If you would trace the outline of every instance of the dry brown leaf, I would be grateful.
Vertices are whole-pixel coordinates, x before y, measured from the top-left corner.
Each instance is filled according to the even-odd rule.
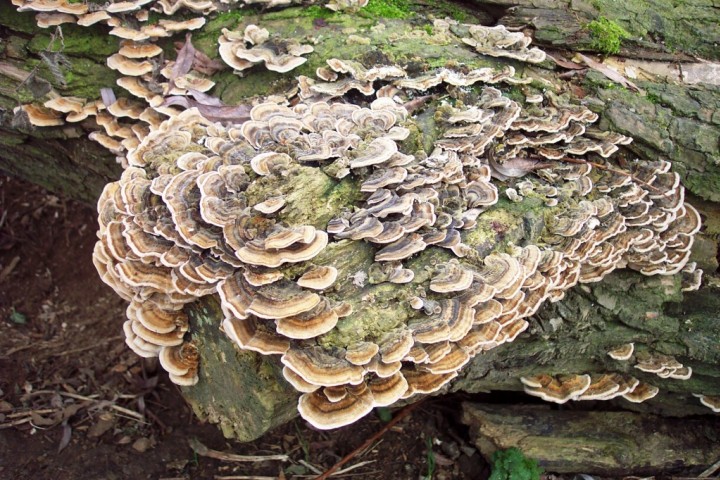
[[[624,87],[629,88],[634,91],[644,93],[640,88],[616,71],[603,64],[592,59],[580,53],[576,53],[576,57],[583,61],[588,67],[601,73],[611,80],[624,86]]]
[[[212,104],[204,103],[195,99],[181,96],[172,96],[165,99],[162,106],[178,105],[187,108],[197,108],[203,117],[211,121],[218,122],[227,122],[235,124],[240,124],[250,120],[250,111],[252,107],[248,105],[228,106],[220,104],[218,106],[219,101]],[[192,91],[194,97],[199,92]]]
[[[108,412],[104,412],[98,416],[96,422],[88,428],[87,436],[90,438],[96,438],[100,437],[109,430],[113,428],[114,424],[114,419],[113,415]]]
[[[549,164],[526,158],[519,157],[506,160],[502,163],[499,163],[492,157],[489,162],[493,177],[501,181],[507,180],[509,178],[519,178],[534,170],[547,167]]]
[[[193,65],[196,54],[196,50],[193,46],[191,40],[191,34],[187,33],[184,45],[179,52],[171,72],[171,76],[170,80],[174,80],[190,72]]]
[[[68,423],[67,419],[62,422],[63,427],[63,431],[60,442],[58,448],[57,453],[59,453],[63,450],[69,445],[72,435],[72,427]]]

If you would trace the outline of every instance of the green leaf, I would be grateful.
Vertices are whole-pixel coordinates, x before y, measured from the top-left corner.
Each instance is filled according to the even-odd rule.
[[[514,447],[506,450],[499,450],[494,453],[492,459],[492,472],[488,480],[539,480],[542,470],[538,465],[536,460],[527,458],[518,448]]]
[[[27,317],[23,314],[17,311],[13,308],[12,309],[11,313],[9,317],[10,319],[13,323],[23,325],[27,323]]]

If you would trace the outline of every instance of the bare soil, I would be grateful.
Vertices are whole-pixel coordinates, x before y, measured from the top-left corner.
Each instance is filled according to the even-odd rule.
[[[0,452],[0,479],[135,479],[312,478],[330,467],[384,427],[382,420],[372,415],[354,425],[329,432],[316,431],[299,419],[275,430],[254,442],[242,444],[224,439],[217,427],[198,421],[167,376],[154,362],[140,359],[124,345],[121,326],[125,316],[125,303],[100,281],[91,260],[96,228],[94,208],[49,194],[43,189],[0,175]],[[489,473],[488,465],[468,442],[464,431],[453,419],[459,408],[459,399],[452,397],[425,402],[364,452],[354,457],[344,467],[356,467],[338,478],[371,479],[486,479]],[[226,453],[249,455],[289,455],[289,461],[230,462],[196,454],[187,442],[195,438],[209,448]]]

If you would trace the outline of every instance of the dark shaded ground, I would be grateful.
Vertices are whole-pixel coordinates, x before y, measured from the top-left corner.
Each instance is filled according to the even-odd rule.
[[[96,231],[94,209],[50,194],[40,188],[4,176],[0,178],[0,453],[0,479],[134,479],[313,478],[312,468],[324,471],[383,427],[382,420],[372,415],[349,427],[330,432],[315,431],[299,420],[269,433],[253,443],[241,444],[225,440],[215,426],[198,422],[164,372],[151,362],[143,361],[124,346],[121,327],[126,304],[99,280],[91,260]],[[345,467],[367,462],[340,478],[371,479],[484,479],[490,470],[474,448],[467,444],[463,429],[452,420],[459,409],[459,401],[451,398],[427,401],[393,428],[368,450],[350,461]],[[288,454],[291,460],[244,463],[222,461],[194,454],[187,442],[195,437],[208,447],[230,453],[252,455]]]

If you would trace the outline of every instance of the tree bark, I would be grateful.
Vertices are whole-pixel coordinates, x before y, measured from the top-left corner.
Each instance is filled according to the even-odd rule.
[[[417,12],[407,19],[384,19],[371,16],[335,14],[326,19],[309,16],[300,7],[285,10],[260,13],[251,9],[214,14],[202,31],[194,33],[194,46],[213,58],[218,58],[216,42],[221,29],[256,23],[274,32],[317,41],[307,63],[289,75],[257,70],[241,78],[226,70],[215,75],[215,92],[227,105],[247,102],[250,97],[285,91],[299,74],[310,75],[329,58],[349,58],[372,63],[374,58],[387,58],[420,71],[456,62],[473,67],[513,65],[528,75],[546,79],[556,93],[571,90],[601,116],[600,127],[635,137],[629,151],[641,158],[669,158],[705,219],[705,228],[695,245],[692,258],[708,273],[703,290],[683,296],[676,277],[651,278],[625,271],[612,274],[605,282],[574,288],[563,301],[542,307],[529,331],[515,341],[477,356],[450,388],[470,392],[522,390],[519,377],[536,374],[624,372],[661,386],[661,395],[640,407],[619,400],[616,405],[666,415],[709,414],[691,393],[720,395],[720,333],[716,327],[720,310],[719,282],[712,274],[718,269],[716,241],[720,231],[717,203],[720,199],[720,115],[720,88],[712,85],[686,85],[636,80],[644,95],[620,88],[595,71],[586,72],[584,83],[570,87],[559,75],[567,71],[548,61],[536,67],[476,55],[463,45],[428,41],[430,20]],[[16,13],[7,0],[0,0],[0,121],[0,169],[91,203],[107,182],[117,178],[120,170],[113,156],[85,138],[95,127],[91,121],[74,126],[27,129],[11,110],[20,103],[41,102],[56,94],[96,98],[100,88],[113,86],[117,75],[103,61],[118,48],[105,27],[84,28],[64,26],[64,47],[52,42],[49,33],[35,27],[32,13]],[[279,360],[236,349],[218,327],[222,314],[214,296],[189,306],[192,334],[201,351],[200,383],[182,391],[199,416],[220,424],[226,435],[249,441],[295,416],[296,393],[281,376]],[[451,3],[433,3],[433,14],[475,16],[487,22],[499,19],[511,25],[533,27],[540,43],[557,48],[579,50],[593,47],[584,24],[599,15],[620,19],[621,12],[603,0],[588,4],[562,1],[477,2],[478,10],[469,12]],[[687,39],[673,52],[648,38],[628,44],[620,53],[634,53],[642,45],[644,58],[690,59],[690,54],[716,55],[708,46],[717,41],[717,32],[680,35],[679,27],[706,20],[672,9],[673,2],[657,0],[655,12],[637,12],[623,25],[636,36],[672,25],[666,32]],[[660,380],[606,356],[608,348],[631,340],[640,348],[674,356],[696,372],[689,381]],[[506,240],[533,239],[524,226],[541,218],[542,204],[513,209],[506,202],[497,205],[488,213],[506,233]],[[352,242],[333,252],[344,270],[364,268],[372,261],[362,242]],[[375,315],[402,315],[392,303],[404,289],[370,285],[343,293],[357,299],[372,293],[390,306]],[[47,53],[58,53],[65,57],[60,77],[50,69]],[[689,4],[713,16],[717,28],[717,9],[698,0]],[[411,261],[420,267],[438,260],[427,251]],[[170,57],[174,56],[171,38],[161,44]],[[633,8],[634,2],[622,2],[622,8]],[[572,13],[563,13],[569,4]]]
[[[489,458],[496,450],[517,447],[528,457],[536,459],[541,467],[547,472],[593,474],[620,477],[628,475],[652,475],[658,472],[668,475],[691,471],[698,474],[716,461],[720,453],[716,435],[720,419],[679,419],[612,411],[559,411],[540,405],[506,406],[465,402],[463,406],[462,421],[470,426],[470,437],[484,456]],[[683,452],[682,459],[676,456],[677,452]]]

